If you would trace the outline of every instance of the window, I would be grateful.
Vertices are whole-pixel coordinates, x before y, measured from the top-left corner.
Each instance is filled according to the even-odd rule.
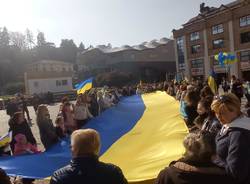
[[[224,46],[224,40],[223,39],[219,39],[217,40],[213,40],[213,49],[223,48]]]
[[[178,61],[179,67],[181,64],[181,66],[185,63],[184,54],[184,38],[182,37],[178,37],[176,40],[177,47]]]
[[[38,81],[34,81],[33,85],[35,86],[33,87],[38,87],[39,85]]]
[[[198,40],[200,39],[200,35],[199,32],[194,32],[190,34],[190,39],[191,41]]]
[[[240,52],[240,60],[243,61],[250,61],[250,50],[246,51],[244,51]]]
[[[61,86],[62,85],[61,80],[56,80],[56,86]]]
[[[62,85],[64,86],[68,84],[68,81],[66,80],[62,80]]]
[[[220,25],[213,26],[212,29],[212,33],[213,35],[221,33],[223,33],[224,29],[223,28],[223,24],[218,24]]]
[[[243,17],[240,18],[240,27],[242,27],[250,25],[250,15]]]
[[[183,52],[184,52],[184,41],[182,37],[178,37],[180,38],[177,38],[177,47],[178,51]]]
[[[203,60],[201,59],[195,59],[197,60],[192,60],[191,63],[191,67],[194,68],[203,68]]]
[[[204,73],[204,63],[202,59],[195,59],[197,60],[192,60],[191,63],[191,72],[193,76],[197,76],[205,74]]]
[[[157,54],[150,54],[150,58],[156,58],[157,56]]]
[[[242,43],[246,43],[250,42],[250,32],[244,32],[246,33],[241,33],[241,43],[244,44]]]
[[[201,45],[194,45],[192,46],[191,47],[191,53],[194,54],[199,53],[201,49]]]
[[[181,63],[180,65],[179,63],[179,70],[185,70],[185,63]]]

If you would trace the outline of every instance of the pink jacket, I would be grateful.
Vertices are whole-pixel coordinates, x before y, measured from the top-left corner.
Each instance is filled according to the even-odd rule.
[[[37,153],[41,152],[37,149],[37,146],[30,144],[32,143],[28,143],[25,145],[23,145],[19,143],[16,143],[14,149],[14,155],[29,154]]]

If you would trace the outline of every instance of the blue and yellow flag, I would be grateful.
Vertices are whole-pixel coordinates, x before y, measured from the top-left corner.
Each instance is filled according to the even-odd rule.
[[[209,75],[208,80],[208,85],[214,94],[217,94],[217,85],[215,79],[215,75],[216,75],[214,71],[212,70]]]
[[[99,116],[89,121],[85,128],[91,128],[97,130],[100,135],[101,141],[100,160],[104,162],[116,164],[121,168],[125,176],[130,184],[139,184],[153,183],[160,171],[170,164],[169,163],[180,158],[184,152],[183,140],[189,131],[179,113],[179,103],[172,97],[163,92],[158,92],[149,94],[131,96],[123,99],[115,106],[105,111]],[[71,155],[69,147],[70,143],[69,137],[60,142],[46,152],[34,155],[24,155],[16,157],[4,157],[0,158],[0,167],[4,168],[8,174],[14,176],[18,175],[27,178],[44,178],[52,175],[54,171],[70,163]]]
[[[10,143],[11,141],[12,135],[12,131],[7,133],[1,137],[0,138],[0,147],[2,147]]]
[[[86,91],[92,88],[93,78],[92,77],[80,83],[75,85],[77,92],[77,94],[84,94],[85,92]]]

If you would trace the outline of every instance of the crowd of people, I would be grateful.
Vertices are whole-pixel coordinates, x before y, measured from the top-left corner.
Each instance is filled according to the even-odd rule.
[[[245,184],[250,183],[250,120],[247,113],[242,113],[241,104],[241,98],[245,95],[248,100],[248,83],[243,84],[233,75],[231,82],[222,81],[223,95],[214,94],[208,85],[198,80],[194,80],[191,82],[183,81],[178,83],[174,81],[150,84],[138,84],[137,86],[120,88],[122,89],[105,87],[101,89],[94,88],[87,92],[78,96],[74,105],[66,96],[62,99],[56,120],[52,122],[49,111],[46,105],[40,104],[36,110],[36,122],[39,129],[40,137],[45,150],[47,150],[61,139],[67,136],[71,136],[71,142],[72,160],[69,165],[56,171],[52,176],[50,182],[52,184],[59,184],[80,183],[85,180],[88,183],[111,183],[109,184],[128,183],[119,167],[112,164],[108,164],[98,161],[101,141],[97,131],[90,129],[80,129],[92,118],[99,115],[105,110],[117,104],[122,97],[138,94],[149,93],[160,90],[176,98],[180,103],[180,110],[184,120],[190,132],[183,141],[185,152],[182,158],[173,162],[160,172],[155,182],[156,184],[213,183],[226,183]],[[11,151],[7,153],[2,151],[1,156],[8,154],[16,155],[25,154],[35,154],[44,151],[38,149],[36,140],[34,137],[29,124],[29,117],[25,110],[25,102],[19,103],[22,107],[12,108],[16,111],[6,111],[10,116],[9,125],[9,129],[12,133],[12,140],[10,144]],[[23,179],[22,183],[32,183],[32,180]],[[2,178],[6,178],[7,174],[0,174]],[[17,99],[13,99],[12,105],[16,103]],[[250,104],[247,100],[246,109]]]
[[[74,103],[66,96],[62,98],[55,121],[53,122],[47,105],[38,103],[33,104],[36,117],[35,121],[30,118],[27,101],[22,94],[17,95],[10,99],[6,109],[6,112],[10,117],[8,124],[11,137],[11,142],[5,145],[0,148],[0,156],[4,156],[30,154],[35,154],[47,150],[54,145],[60,140],[71,135],[75,131],[82,128],[91,118],[97,116],[105,110],[116,105],[123,96],[130,96],[135,94],[137,90],[130,87],[125,87],[120,89],[116,88],[110,88],[106,86],[103,88],[94,88],[84,93],[77,96],[75,103]],[[42,148],[38,146],[37,141],[31,129],[31,127],[35,122],[39,130],[40,139],[42,144]],[[29,179],[22,179],[22,183],[32,183],[33,180]]]
[[[222,86],[225,94],[214,94],[209,86],[205,83],[203,84],[199,81],[193,81],[190,83],[185,82],[174,85],[174,94],[175,98],[180,101],[181,106],[180,110],[184,120],[190,132],[184,140],[183,144],[186,151],[182,158],[173,162],[159,173],[156,182],[158,184],[175,184],[188,183],[192,184],[205,183],[228,183],[245,184],[250,183],[250,160],[249,156],[250,152],[250,126],[249,109],[245,115],[242,111],[241,100],[244,94],[247,98],[246,109],[249,105],[248,92],[249,86],[247,82],[244,84],[233,75],[231,82],[227,82],[223,81]]]

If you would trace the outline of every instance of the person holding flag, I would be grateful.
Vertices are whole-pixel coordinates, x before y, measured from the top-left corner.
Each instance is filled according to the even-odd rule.
[[[6,134],[0,137],[0,156],[12,155],[11,154],[10,144],[12,137],[12,131],[11,131],[7,133]]]
[[[208,85],[214,94],[217,94],[218,93],[218,89],[217,85],[216,80],[215,81],[216,76],[215,72],[212,70],[211,69],[208,79]]]
[[[90,78],[75,85],[76,91],[77,89],[77,95],[82,94],[84,94],[86,91],[91,89],[93,85],[93,77]]]

